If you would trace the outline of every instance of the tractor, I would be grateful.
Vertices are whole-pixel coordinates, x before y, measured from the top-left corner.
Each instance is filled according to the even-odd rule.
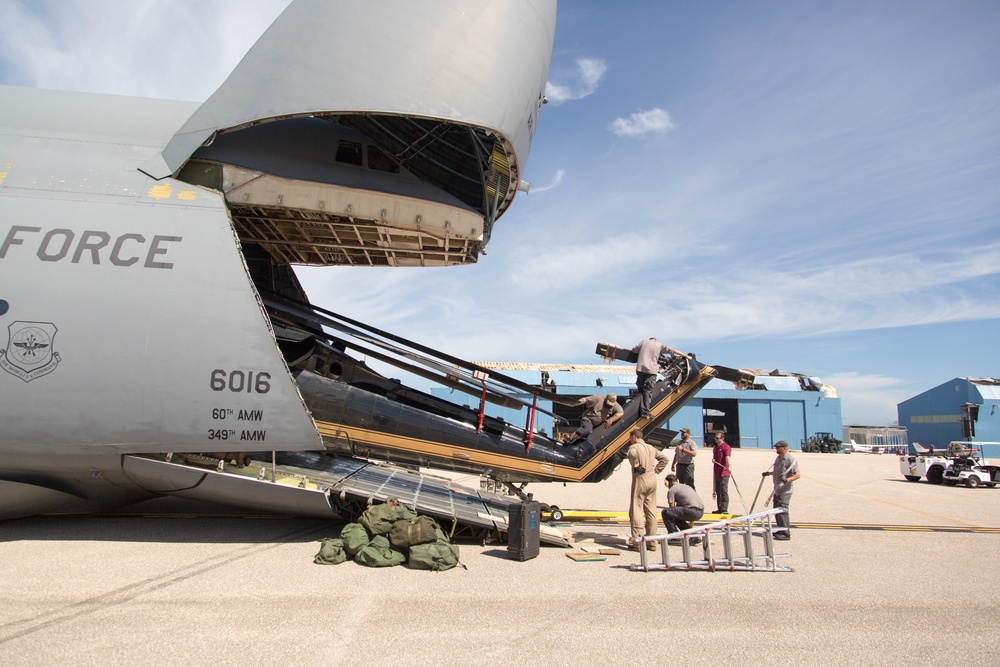
[[[802,452],[806,453],[810,452],[821,453],[836,453],[840,451],[842,441],[833,437],[833,434],[828,432],[817,432],[814,436],[802,441],[801,446]]]

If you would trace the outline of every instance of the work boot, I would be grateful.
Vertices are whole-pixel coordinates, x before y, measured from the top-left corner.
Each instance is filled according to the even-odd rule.
[[[647,543],[646,547],[647,551],[656,552],[657,550],[657,544],[655,543]]]

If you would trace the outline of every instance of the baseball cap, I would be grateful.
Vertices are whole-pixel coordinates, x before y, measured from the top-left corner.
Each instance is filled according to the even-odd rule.
[[[617,398],[615,393],[610,393],[606,395],[605,404],[610,405],[617,402]]]
[[[789,446],[787,442],[783,440],[780,440],[775,443],[775,448],[783,447],[787,448]]]
[[[680,430],[681,433],[686,433],[690,434],[690,429],[687,427],[685,427]]]

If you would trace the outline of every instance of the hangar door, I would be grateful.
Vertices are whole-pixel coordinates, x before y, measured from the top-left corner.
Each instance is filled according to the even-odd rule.
[[[769,400],[740,399],[740,413],[741,445],[745,448],[770,448],[772,444],[771,431],[771,405]]]
[[[783,439],[789,443],[791,449],[799,449],[805,436],[804,404],[800,401],[781,401],[771,400],[771,430],[775,440]]]

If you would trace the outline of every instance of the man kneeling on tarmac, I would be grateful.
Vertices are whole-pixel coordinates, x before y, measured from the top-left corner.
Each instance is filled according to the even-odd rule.
[[[704,513],[704,504],[694,489],[687,485],[680,483],[674,474],[668,474],[665,479],[665,484],[668,488],[668,507],[662,511],[661,516],[668,533],[677,532],[691,528],[694,522],[702,517]],[[696,537],[690,540],[690,544],[701,544],[701,539]],[[669,544],[681,544],[681,539],[670,539]]]

